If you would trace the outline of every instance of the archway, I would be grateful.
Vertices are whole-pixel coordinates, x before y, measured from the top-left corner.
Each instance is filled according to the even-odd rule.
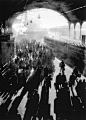
[[[70,37],[73,38],[74,38],[74,25],[75,24],[71,23],[70,28]]]
[[[59,0],[59,2],[51,0],[49,1],[50,0],[46,0],[46,2],[39,1],[41,2],[37,1],[33,1],[28,3],[27,1],[27,4],[22,8],[21,12],[18,12],[16,13],[7,20],[7,23],[11,26],[13,24],[14,20],[15,17],[16,19],[17,15],[18,17],[20,13],[21,14],[28,10],[39,8],[45,8],[53,10],[60,13],[61,15],[65,17],[68,21],[73,22],[77,20],[75,16],[71,13],[72,12],[65,13],[71,9],[65,4],[67,3],[63,2],[60,2]],[[68,31],[68,26],[67,29]]]
[[[82,35],[86,35],[86,21],[84,21],[82,25],[81,32]]]
[[[38,38],[42,39],[46,36],[50,37],[49,35],[56,37],[57,40],[58,38],[58,36],[68,36],[69,34],[69,24],[67,19],[60,13],[50,9],[42,8],[37,8],[29,10],[25,11],[22,15],[22,13],[16,17],[15,18],[15,19],[12,24],[12,28],[13,34],[17,39],[17,35],[18,37],[18,39],[16,41],[19,39],[20,39],[19,36],[25,37],[27,40],[27,38],[30,39],[40,39]]]
[[[75,38],[78,40],[80,40],[80,23],[76,23],[75,30],[76,34]]]

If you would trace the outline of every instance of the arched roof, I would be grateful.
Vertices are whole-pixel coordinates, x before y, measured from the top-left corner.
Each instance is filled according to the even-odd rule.
[[[11,10],[12,8],[11,4],[13,3],[10,3],[10,8],[6,8],[6,11],[4,8],[3,15],[1,21],[4,22],[6,21],[5,20],[9,21],[9,19],[14,17],[15,16],[16,16],[22,12],[27,10],[27,9],[42,8],[47,8],[52,9],[56,11],[58,11],[65,16],[68,20],[68,21],[73,22],[77,21],[76,17],[74,15],[73,16],[71,12],[67,13],[65,12],[69,10],[65,3],[63,2],[58,2],[57,0],[57,2],[53,0],[47,0],[41,1],[43,0],[38,1],[40,0],[32,0],[32,3],[31,0],[26,0],[28,1],[26,5],[26,2],[24,5],[24,3],[20,6],[22,7],[18,7],[18,5],[14,8],[12,9],[14,10]],[[9,22],[5,22],[7,23],[9,24]]]

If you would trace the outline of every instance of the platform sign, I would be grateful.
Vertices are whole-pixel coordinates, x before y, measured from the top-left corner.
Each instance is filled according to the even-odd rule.
[[[3,42],[10,40],[10,35],[7,35],[3,34],[5,35],[0,35],[0,41],[4,41]]]

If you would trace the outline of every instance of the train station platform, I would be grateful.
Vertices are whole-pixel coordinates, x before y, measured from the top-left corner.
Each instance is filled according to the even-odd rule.
[[[53,60],[55,67],[55,71],[53,75],[53,79],[51,83],[51,89],[49,89],[49,100],[50,108],[50,112],[54,119],[55,120],[56,120],[56,118],[54,112],[54,101],[56,97],[56,91],[54,85],[56,79],[56,75],[58,75],[60,70],[59,65],[59,64],[61,61],[55,57],[54,62]],[[28,91],[23,97],[23,98],[20,103],[18,107],[18,114],[20,114],[22,120],[23,120],[24,115],[26,110],[26,106],[28,99],[27,95],[28,97]],[[23,91],[23,86],[16,94],[12,96],[11,101],[10,105],[9,103],[8,112],[12,106],[13,103],[18,96],[21,96],[21,92]],[[65,73],[67,80],[68,83],[69,79],[69,78],[72,72],[72,68],[70,68],[67,64],[65,67]],[[6,103],[4,102],[8,99],[4,99],[8,94],[8,92],[5,96],[3,95],[0,96],[0,105],[4,103]],[[40,84],[38,92],[40,95],[41,97],[41,93],[42,89],[44,83]],[[80,76],[82,77],[78,79],[83,79],[81,80],[85,79],[86,81],[86,78],[84,76]],[[75,96],[77,96],[77,92],[76,92],[75,88],[73,89],[74,91]],[[70,90],[70,96],[72,96],[72,92]]]
[[[49,38],[57,41],[61,41],[66,43],[75,45],[76,46],[86,47],[86,45],[84,44],[82,44],[82,40],[78,39],[80,40],[72,38],[67,36],[63,36],[57,37],[59,36],[52,36],[54,37]]]
[[[82,46],[82,47],[86,45],[83,45],[81,40],[74,39],[70,37],[65,36],[61,36],[61,39],[60,40],[65,42],[70,43],[76,46]]]

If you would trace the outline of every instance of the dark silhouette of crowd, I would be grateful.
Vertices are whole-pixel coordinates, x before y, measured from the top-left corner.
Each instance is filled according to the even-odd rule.
[[[51,105],[49,103],[49,90],[51,87],[51,83],[53,79],[53,74],[55,70],[54,67],[55,67],[53,63],[54,57],[53,51],[47,46],[43,45],[41,45],[34,40],[33,41],[22,44],[16,45],[16,53],[14,57],[9,62],[4,65],[2,63],[2,65],[0,69],[0,100],[2,97],[3,101],[4,102],[0,101],[0,120],[21,120],[21,116],[18,113],[18,107],[26,93],[27,93],[27,100],[25,108],[26,108],[23,120],[36,120],[38,117],[38,120],[53,120],[53,116],[50,115],[50,109]],[[56,120],[85,120],[86,118],[86,101],[85,103],[86,94],[85,96],[86,90],[86,83],[85,79],[83,80],[80,79],[81,75],[79,72],[77,67],[74,68],[72,74],[70,75],[69,82],[67,79],[65,73],[65,65],[64,60],[62,60],[59,67],[60,67],[60,73],[56,76],[56,80],[54,84],[56,92],[56,98],[54,101],[54,112],[56,115]],[[43,82],[43,84],[41,93],[41,97],[40,99],[38,91],[40,84],[41,86]],[[18,91],[22,88],[21,94],[18,96],[13,100],[13,96],[17,95]],[[75,93],[76,90],[77,96]],[[11,106],[10,108],[8,107]]]
[[[66,120],[64,119],[69,120],[85,120],[86,118],[86,105],[85,98],[86,94],[85,96],[86,86],[86,81],[85,79],[83,80],[80,79],[81,75],[79,72],[77,67],[75,66],[71,75],[70,76],[69,81],[67,81],[66,75],[61,72],[61,69],[60,72],[56,77],[56,82],[54,84],[56,91],[56,99],[54,101],[54,112],[56,115],[56,120]],[[62,61],[63,63],[63,60]]]
[[[17,120],[21,119],[20,115],[18,113],[18,107],[23,98],[26,93],[28,93],[27,98],[26,109],[23,120],[36,120],[37,117],[41,119],[42,118],[46,120],[49,119],[53,119],[51,115],[50,114],[50,105],[48,104],[49,92],[49,88],[51,85],[52,75],[54,71],[54,66],[52,60],[53,62],[54,57],[52,51],[46,46],[41,45],[35,41],[32,41],[25,44],[19,44],[21,45],[16,44],[16,53],[14,57],[9,62],[4,65],[2,64],[1,68],[0,69],[0,95],[3,99],[3,101],[6,100],[4,103],[0,104],[0,120]],[[42,87],[41,99],[39,100],[38,88],[43,81],[44,81],[44,85]],[[21,88],[23,89],[20,96],[17,96],[13,103],[12,102],[12,97],[16,95]],[[11,108],[8,110],[10,104],[11,102],[12,104]]]

